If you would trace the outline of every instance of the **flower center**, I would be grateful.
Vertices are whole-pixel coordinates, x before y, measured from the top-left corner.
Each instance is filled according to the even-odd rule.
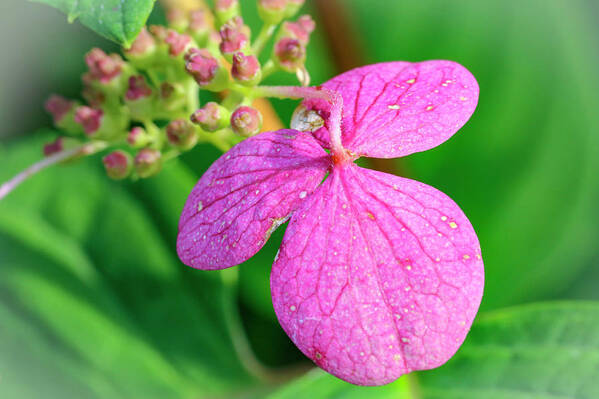
[[[331,156],[334,166],[339,166],[354,162],[356,160],[360,157],[344,147],[342,151],[337,151],[331,152]]]

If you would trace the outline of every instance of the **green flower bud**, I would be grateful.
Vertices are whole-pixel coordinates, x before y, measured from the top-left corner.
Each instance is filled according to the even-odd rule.
[[[135,170],[138,176],[142,178],[147,178],[159,173],[162,167],[161,152],[157,150],[149,148],[144,148],[138,152],[134,160]]]
[[[187,120],[179,119],[169,123],[166,128],[167,140],[172,146],[181,150],[186,151],[194,147],[197,142],[198,137],[196,132],[196,128]]]
[[[230,19],[240,15],[240,10],[238,0],[216,0],[215,2],[214,11],[219,23],[219,26],[223,24]]]
[[[191,121],[194,123],[199,125],[204,131],[213,132],[227,127],[230,123],[230,114],[229,110],[214,102],[208,102],[201,108],[195,111],[191,116]]]
[[[258,0],[258,10],[260,18],[267,24],[272,25],[278,25],[285,17],[288,5],[286,0]]]

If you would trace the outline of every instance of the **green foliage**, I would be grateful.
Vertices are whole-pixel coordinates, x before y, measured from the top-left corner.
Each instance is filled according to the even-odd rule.
[[[180,176],[180,186],[174,178],[144,187],[146,197],[132,195],[120,185],[107,180],[97,158],[58,168],[34,178],[0,203],[0,312],[7,316],[1,319],[0,337],[3,345],[20,349],[1,353],[0,372],[3,376],[3,388],[11,392],[43,392],[48,384],[55,393],[81,392],[82,397],[132,397],[165,398],[193,397],[238,389],[253,382],[241,368],[224,324],[221,282],[218,275],[192,271],[179,263],[174,250],[174,240],[169,234],[177,226],[176,214],[195,179],[184,167],[174,164],[165,170],[165,177]],[[37,158],[42,138],[49,139],[47,134],[32,140],[23,141],[2,153],[1,181]],[[169,226],[162,231],[156,229],[151,209],[162,208],[161,194],[169,195]],[[25,372],[27,364],[37,364],[36,370]],[[61,378],[69,381],[62,387],[57,385]]]
[[[411,390],[410,383],[413,378],[412,376],[405,376],[393,383],[382,387],[362,387],[353,385],[338,379],[327,373],[319,369],[315,369],[279,390],[268,397],[268,399],[289,399],[309,397],[312,399],[356,399],[366,398],[373,399],[412,399],[414,394]]]
[[[479,318],[458,354],[443,367],[418,375],[424,399],[468,399],[472,398],[499,399],[537,399],[562,398],[591,399],[599,397],[599,302],[579,302],[549,303],[527,305],[493,312]]]
[[[78,19],[86,26],[100,35],[118,43],[128,48],[132,42],[145,24],[152,10],[156,0],[29,0],[36,2],[47,4],[58,9],[67,15],[69,23]]]

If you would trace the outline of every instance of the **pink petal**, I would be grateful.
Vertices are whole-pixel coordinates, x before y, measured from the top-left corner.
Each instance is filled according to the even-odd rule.
[[[446,362],[461,345],[477,312],[483,292],[483,267],[478,240],[470,223],[458,206],[444,194],[425,184],[379,172],[359,168],[352,164],[344,168],[338,167],[319,189],[294,212],[271,273],[271,287],[274,309],[283,328],[296,345],[320,367],[346,381],[361,385],[378,385],[388,383],[411,371],[434,368]]]
[[[421,63],[393,62],[383,63],[357,68],[342,74],[326,82],[323,86],[342,94],[344,103],[343,120],[343,145],[359,155],[382,158],[395,158],[436,147],[448,139],[464,125],[473,113],[477,103],[479,90],[477,82],[470,72],[459,64],[449,61],[426,61]],[[321,136],[327,132],[323,129]]]
[[[259,134],[242,142],[217,159],[202,177],[192,191],[183,210],[179,224],[179,234],[177,242],[177,249],[180,259],[187,265],[205,270],[221,269],[239,264],[251,257],[261,248],[274,230],[286,220],[292,210],[317,187],[324,177],[330,162],[326,153],[311,135],[292,130],[281,130]]]

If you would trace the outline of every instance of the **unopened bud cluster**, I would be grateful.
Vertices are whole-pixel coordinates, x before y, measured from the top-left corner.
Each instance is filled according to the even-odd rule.
[[[253,39],[251,29],[244,23],[238,0],[215,0],[213,10],[206,8],[188,13],[177,10],[167,11],[168,26],[150,26],[142,30],[130,48],[123,49],[123,55],[105,53],[96,47],[84,57],[88,70],[82,77],[83,87],[80,100],[70,100],[53,94],[46,103],[46,109],[53,117],[55,126],[66,135],[43,147],[46,156],[89,142],[101,142],[114,149],[102,158],[108,176],[114,179],[145,178],[158,173],[165,161],[191,149],[201,142],[209,142],[226,149],[244,138],[259,133],[262,125],[262,115],[252,104],[256,97],[253,89],[272,73],[278,71],[296,73],[302,84],[307,84],[309,78],[304,66],[310,33],[314,30],[314,23],[309,16],[301,16],[295,21],[286,21],[297,13],[304,0],[258,0],[257,5],[263,26]],[[201,89],[219,93],[220,102],[210,101],[201,106],[199,102]],[[264,44],[274,36],[273,51],[262,65],[259,58]]]

